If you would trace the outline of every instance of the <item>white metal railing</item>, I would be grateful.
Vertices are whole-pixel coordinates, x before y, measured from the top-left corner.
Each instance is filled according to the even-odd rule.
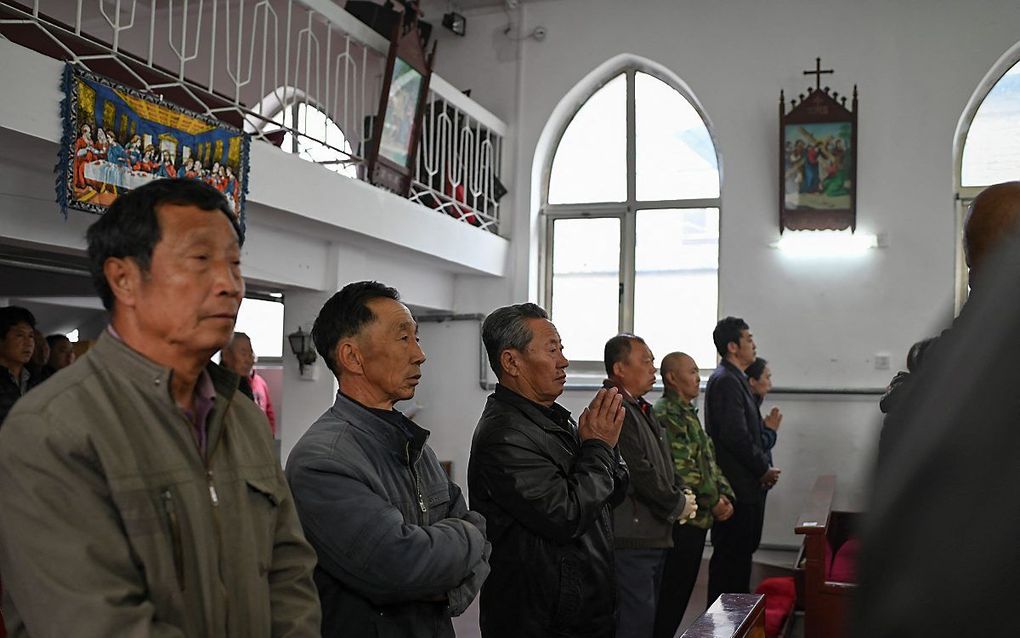
[[[255,138],[278,144],[285,133],[327,150],[334,157],[324,164],[361,166],[372,137],[371,121],[378,108],[388,40],[328,0],[0,0],[0,36],[174,101],[243,128]],[[505,124],[440,77],[433,74],[410,200],[498,233],[502,141],[508,131]],[[318,118],[314,124],[292,117],[285,123],[279,113],[298,104],[323,111],[329,118]],[[343,140],[327,130],[332,122],[343,131]]]

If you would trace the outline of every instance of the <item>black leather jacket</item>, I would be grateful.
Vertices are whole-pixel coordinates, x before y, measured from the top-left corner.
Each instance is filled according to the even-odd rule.
[[[474,435],[468,472],[469,490],[472,508],[486,516],[489,538],[493,548],[490,560],[491,574],[482,589],[480,600],[480,625],[483,638],[563,637],[606,638],[615,635],[615,586],[611,508],[624,498],[628,481],[627,471],[617,452],[599,440],[580,442],[568,411],[557,404],[545,409],[500,385],[489,397]]]

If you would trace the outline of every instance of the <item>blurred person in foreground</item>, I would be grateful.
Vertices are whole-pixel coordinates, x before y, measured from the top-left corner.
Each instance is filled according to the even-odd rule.
[[[477,513],[468,510],[459,487],[449,479],[427,441],[430,433],[394,408],[397,402],[413,398],[427,357],[418,342],[418,325],[396,290],[371,280],[348,284],[323,305],[311,331],[317,349],[338,381],[339,389],[334,403],[303,435],[288,458],[287,472],[305,530],[320,559],[314,575],[323,607],[322,636],[453,638],[452,616],[463,614],[488,574],[489,545],[485,536],[485,520]]]
[[[38,387],[15,406],[0,432],[0,570],[4,583],[4,616],[11,636],[250,638],[311,638],[318,635],[320,612],[312,578],[315,554],[304,539],[291,496],[258,407],[237,391],[239,378],[209,360],[229,340],[244,290],[240,269],[241,231],[224,197],[207,185],[184,179],[154,181],[120,196],[87,232],[89,262],[97,291],[110,315],[110,324],[86,358]]]
[[[530,302],[497,308],[483,321],[482,336],[489,363],[499,382],[483,408],[472,442],[468,476],[472,506],[486,516],[493,548],[490,577],[483,587],[480,599],[480,623],[482,638],[611,638],[616,632],[616,592],[613,557],[612,507],[625,497],[628,477],[616,446],[624,418],[623,396],[614,388],[599,390],[575,423],[568,410],[555,401],[563,392],[568,364],[559,334],[544,309]]]
[[[1014,182],[989,187],[976,198],[964,228],[972,294],[954,324],[924,353],[924,362],[897,391],[900,395],[889,413],[865,519],[860,560],[860,585],[851,616],[851,636],[863,638],[946,638],[958,636],[1015,636],[1016,620],[1011,612],[1020,584],[1020,503],[1015,496],[1020,483],[1016,469],[1020,438],[1020,396],[1015,387],[1015,363],[1020,357],[1020,298],[1015,294],[1020,277],[1020,240],[1015,233],[1020,219],[1020,183]]]
[[[726,521],[732,516],[735,497],[731,486],[716,463],[714,445],[702,427],[695,403],[700,391],[700,375],[697,363],[686,353],[672,352],[662,359],[660,371],[665,392],[654,406],[655,415],[666,428],[676,472],[683,484],[693,491],[698,508],[695,517],[685,524],[675,523],[672,528],[673,546],[668,552],[662,578],[653,637],[658,638],[673,638],[683,618],[700,571],[707,534],[714,521]]]

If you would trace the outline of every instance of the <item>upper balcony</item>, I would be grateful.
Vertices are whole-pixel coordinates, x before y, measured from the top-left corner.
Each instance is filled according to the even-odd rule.
[[[0,0],[0,37],[60,60],[64,60],[241,128],[258,139],[351,178],[363,179],[366,152],[372,142],[373,120],[378,109],[389,41],[329,0],[43,0],[28,3]],[[510,227],[500,223],[500,198],[506,191],[500,179],[506,124],[433,73],[409,200],[427,208],[498,235]]]

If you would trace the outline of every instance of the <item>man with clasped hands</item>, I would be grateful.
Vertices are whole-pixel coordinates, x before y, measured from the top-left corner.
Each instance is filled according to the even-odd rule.
[[[472,508],[485,516],[493,549],[490,559],[491,573],[480,595],[480,627],[483,638],[556,636],[593,638],[610,637],[615,634],[615,587],[611,508],[625,496],[629,476],[616,447],[624,416],[621,394],[614,388],[600,390],[575,423],[568,411],[555,402],[563,390],[568,365],[559,334],[543,308],[527,303],[498,308],[487,317],[482,327],[483,342],[498,383],[493,394],[489,396],[473,437],[468,480]]]

